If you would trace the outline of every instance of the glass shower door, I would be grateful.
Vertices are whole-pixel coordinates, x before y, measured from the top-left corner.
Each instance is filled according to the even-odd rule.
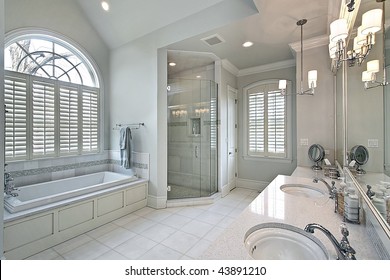
[[[216,84],[210,81],[200,80],[175,79],[168,82],[168,160],[168,199],[183,198],[193,198],[209,196],[216,191],[217,186],[216,182],[217,174],[217,146],[216,119],[217,113]]]

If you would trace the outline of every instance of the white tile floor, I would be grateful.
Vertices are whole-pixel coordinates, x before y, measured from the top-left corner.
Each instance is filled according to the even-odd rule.
[[[186,207],[169,208],[158,210],[146,207],[114,221],[44,251],[28,258],[43,260],[57,259],[78,260],[91,260],[95,259],[106,260],[124,260],[128,259],[161,260],[198,259],[208,247],[250,203],[259,193],[255,191],[242,188],[236,188],[228,195],[209,205]]]

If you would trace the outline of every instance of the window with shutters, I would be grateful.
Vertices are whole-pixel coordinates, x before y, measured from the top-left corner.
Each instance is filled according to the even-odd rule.
[[[264,158],[279,158],[284,159],[288,157],[288,125],[287,116],[288,108],[287,97],[281,94],[281,92],[278,88],[278,81],[264,81],[252,84],[244,89],[244,93],[246,105],[246,112],[245,116],[246,120],[246,145],[245,149],[246,156]]]
[[[100,97],[99,84],[96,72],[84,55],[72,45],[52,36],[38,34],[21,36],[14,40],[7,43],[5,49],[5,84],[4,99],[6,108],[5,121],[5,155],[7,161],[32,159],[96,153],[100,152]]]

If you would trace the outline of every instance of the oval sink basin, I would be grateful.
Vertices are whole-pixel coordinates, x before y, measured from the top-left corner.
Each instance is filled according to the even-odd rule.
[[[326,195],[326,192],[311,186],[302,184],[285,184],[281,186],[280,185],[280,190],[288,194],[297,196],[301,197],[314,198],[320,198]]]
[[[279,223],[263,223],[255,226],[248,230],[245,236],[245,245],[251,257],[258,260],[326,260],[330,258],[327,251],[323,244],[315,237],[302,229],[287,224]]]

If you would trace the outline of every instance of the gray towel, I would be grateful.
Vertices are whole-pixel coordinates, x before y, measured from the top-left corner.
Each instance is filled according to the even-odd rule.
[[[120,152],[121,166],[127,169],[131,168],[131,152],[132,154],[131,147],[131,138],[132,140],[131,129],[128,127],[124,127],[120,129],[120,141],[119,139]]]

